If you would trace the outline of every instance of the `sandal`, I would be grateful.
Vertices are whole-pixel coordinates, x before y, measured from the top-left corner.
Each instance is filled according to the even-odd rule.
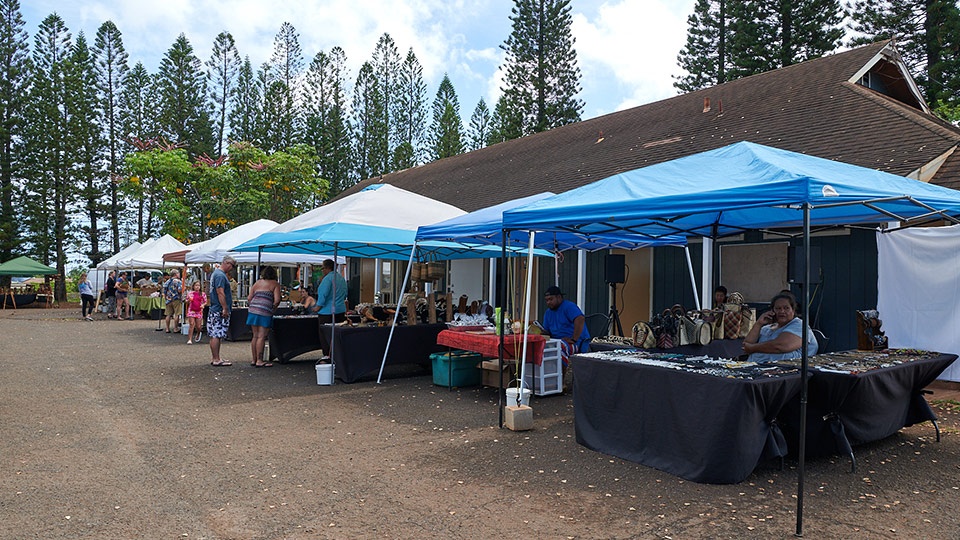
[[[232,362],[225,361],[215,362],[211,361],[210,364],[211,366],[218,367],[232,366]]]

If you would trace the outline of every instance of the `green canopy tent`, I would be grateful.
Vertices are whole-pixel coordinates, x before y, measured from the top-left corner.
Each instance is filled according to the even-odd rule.
[[[0,276],[21,277],[31,277],[45,275],[54,275],[59,274],[57,270],[42,264],[26,256],[21,256],[0,264]],[[14,297],[12,289],[8,289],[6,294],[3,297],[3,310],[6,306],[8,296],[15,310],[16,308],[16,300]]]

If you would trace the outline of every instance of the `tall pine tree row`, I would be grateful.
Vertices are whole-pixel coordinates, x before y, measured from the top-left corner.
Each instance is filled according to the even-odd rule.
[[[742,0],[697,0],[693,12],[688,19],[687,41],[678,55],[678,65],[684,72],[675,78],[674,86],[685,93],[731,80],[775,69],[821,56],[836,49],[840,44],[843,33],[841,26],[843,15],[838,0],[778,0],[774,1]]]
[[[121,173],[124,140],[128,133],[124,128],[122,117],[122,101],[125,78],[129,70],[127,54],[123,45],[121,32],[112,21],[106,21],[98,29],[95,40],[94,55],[97,95],[99,100],[100,122],[104,144],[106,181],[99,184],[102,188],[101,197],[106,196],[108,200],[105,206],[92,189],[88,196],[88,218],[90,223],[91,261],[95,266],[107,255],[102,251],[109,250],[116,254],[121,248],[120,226],[121,218],[121,207],[116,179]],[[100,247],[99,242],[100,232],[98,217],[104,207],[111,240],[109,246]]]
[[[433,154],[433,159],[437,160],[463,153],[464,149],[462,120],[460,116],[458,99],[454,88],[446,73],[439,86],[438,91],[433,103],[433,120],[430,128]]]
[[[159,121],[156,114],[156,106],[160,101],[158,77],[149,73],[141,62],[137,62],[124,78],[121,96],[121,132],[131,137],[122,147],[126,153],[138,149],[132,144],[134,140],[147,141],[159,137],[161,133]],[[135,208],[134,215],[118,213],[119,236],[127,240],[133,239],[139,241],[147,239],[151,220],[156,201],[142,185],[137,189],[129,189],[125,192],[117,189],[118,178],[112,177],[118,205],[123,208]]]
[[[73,231],[73,225],[68,214],[68,206],[76,199],[77,191],[73,183],[71,170],[76,163],[72,139],[68,123],[70,111],[67,95],[71,92],[70,59],[72,48],[71,36],[61,18],[54,13],[42,21],[35,37],[32,55],[33,69],[29,101],[26,108],[28,116],[24,131],[26,151],[24,172],[27,187],[22,206],[28,237],[29,252],[48,265],[55,264],[58,272],[65,272],[66,248]]]
[[[109,184],[106,174],[104,155],[105,140],[103,136],[100,110],[102,103],[99,98],[97,74],[92,53],[83,32],[79,33],[68,61],[67,80],[69,84],[65,102],[68,108],[67,124],[69,135],[68,147],[74,165],[70,169],[70,182],[78,191],[79,197],[68,204],[68,215],[79,217],[81,235],[75,240],[90,261],[98,262],[106,258],[106,254],[100,248],[100,222],[103,211],[103,196]],[[70,206],[78,203],[82,206],[75,212]]]
[[[516,0],[511,14],[512,32],[501,48],[507,53],[503,70],[505,74],[503,93],[511,107],[522,113],[522,135],[539,132],[579,121],[584,104],[576,97],[580,90],[580,76],[571,28],[572,20],[569,0]]]
[[[0,260],[9,260],[17,251],[20,244],[19,225],[20,217],[18,196],[23,164],[22,141],[21,133],[25,126],[24,116],[29,80],[29,43],[18,0],[0,0]]]
[[[336,47],[329,54],[322,52],[317,53],[307,71],[304,96],[305,122],[304,138],[306,143],[316,149],[318,154],[317,164],[320,176],[329,182],[329,193],[335,195],[348,187],[349,169],[349,128],[345,115],[346,106],[345,85],[345,57],[342,50]]]
[[[854,45],[882,39],[896,38],[897,48],[925,95],[927,101],[933,109],[943,116],[954,121],[960,120],[960,24],[960,10],[955,0],[857,0],[851,4],[851,16],[854,21],[853,30],[862,35],[852,40]]]
[[[207,82],[212,111],[215,149],[214,153],[219,156],[224,154],[227,133],[230,104],[236,90],[237,82],[237,75],[241,64],[239,54],[236,48],[233,36],[228,32],[223,31],[215,38],[211,56],[207,63]]]

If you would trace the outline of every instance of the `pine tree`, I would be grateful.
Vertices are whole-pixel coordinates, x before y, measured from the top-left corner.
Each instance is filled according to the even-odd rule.
[[[213,153],[213,131],[207,106],[205,77],[201,69],[201,63],[193,53],[193,49],[185,35],[181,33],[163,58],[159,69],[160,83],[160,109],[159,114],[164,136],[177,143],[183,144],[191,156]]]
[[[156,138],[161,134],[155,111],[160,99],[157,78],[149,74],[141,62],[137,62],[124,78],[120,104],[122,132],[133,137],[125,140],[124,148],[127,152],[137,149],[133,144],[134,140],[148,141]],[[146,190],[127,190],[135,195],[130,199],[130,194],[119,189],[116,181],[111,181],[112,187],[116,192],[117,204],[119,208],[132,207],[136,209],[135,215],[130,216],[118,211],[119,231],[118,237],[141,239],[145,239],[149,228],[147,221],[147,215],[151,214],[153,200],[146,197]],[[119,180],[116,176],[111,179]],[[116,245],[120,240],[115,240]]]
[[[344,112],[345,108],[344,81],[345,59],[342,49],[335,47],[329,55],[321,51],[315,56],[308,69],[304,93],[305,119],[305,142],[318,151],[318,165],[321,177],[329,181],[331,193],[335,195],[347,187],[349,175],[349,165],[341,163],[345,154],[348,160],[350,142]]]
[[[400,170],[415,166],[422,161],[423,149],[423,139],[425,130],[426,114],[425,106],[426,102],[426,84],[423,79],[423,70],[412,48],[410,48],[399,71],[399,80],[396,104],[396,111],[394,115],[396,121],[398,141],[393,153],[393,170]]]
[[[22,144],[25,127],[24,109],[27,105],[26,97],[29,79],[29,48],[28,39],[18,0],[0,0],[0,260],[9,260],[16,251],[19,244],[19,213],[15,210],[18,205],[18,188],[16,179],[22,175]]]
[[[58,272],[65,276],[65,250],[73,231],[67,206],[75,199],[77,191],[72,182],[71,169],[74,164],[71,154],[68,120],[70,108],[67,101],[70,90],[69,59],[72,49],[71,36],[61,18],[53,13],[42,21],[35,36],[32,63],[34,67],[30,94],[27,106],[28,119],[24,133],[27,161],[25,172],[27,192],[22,205],[29,250],[45,264],[50,265],[52,253]]]
[[[437,160],[459,154],[464,151],[462,120],[460,116],[458,99],[454,88],[446,73],[439,86],[437,94],[433,103],[433,121],[430,128],[432,139],[433,158]]]
[[[487,144],[492,132],[491,115],[490,111],[482,97],[478,103],[471,117],[467,135],[467,150],[472,151],[485,147]]]
[[[491,145],[518,138],[523,136],[523,119],[520,113],[519,108],[514,105],[504,93],[499,97],[490,121],[491,128],[487,141],[487,145]]]
[[[385,131],[386,127],[382,124],[384,116],[380,108],[383,102],[380,92],[381,86],[377,80],[374,70],[370,62],[366,62],[361,66],[354,88],[353,109],[354,117],[353,121],[354,133],[354,160],[356,179],[361,180],[381,175],[384,171],[378,167],[384,162],[384,157],[380,153],[381,147],[378,143],[381,134]]]
[[[863,36],[852,40],[853,45],[896,37],[897,48],[931,107],[941,113],[956,108],[960,101],[960,14],[955,0],[857,0],[851,5],[852,29]]]
[[[84,233],[80,244],[90,247],[86,253],[91,263],[96,264],[107,257],[101,252],[99,243],[100,231],[99,222],[105,206],[104,200],[108,193],[110,182],[104,180],[105,165],[103,151],[106,142],[100,121],[103,116],[101,110],[106,104],[100,99],[98,74],[95,68],[95,62],[82,31],[78,36],[69,57],[67,77],[69,91],[66,96],[69,137],[68,149],[72,164],[70,168],[71,183],[79,192],[87,222],[79,228]],[[116,105],[116,97],[111,104]]]
[[[572,20],[569,0],[514,0],[511,17],[512,33],[501,47],[507,53],[504,68],[506,86],[503,90],[511,106],[520,108],[523,119],[522,135],[543,131],[578,121],[584,104],[576,96],[580,90],[580,71],[578,67],[571,28]]]
[[[684,75],[674,77],[674,86],[682,92],[690,92],[725,82],[727,66],[727,46],[729,35],[726,6],[730,0],[697,0],[694,11],[688,18],[687,42],[678,56],[678,66],[685,71]]]
[[[731,35],[728,49],[731,67],[728,76],[736,78],[764,72],[818,57],[834,50],[840,45],[843,34],[841,26],[843,15],[838,0],[778,0],[774,2],[748,1],[729,1]]]
[[[379,87],[377,94],[381,102],[376,106],[382,116],[378,124],[383,127],[382,131],[374,133],[371,143],[376,146],[375,154],[382,160],[373,167],[381,174],[392,171],[391,158],[393,150],[400,142],[399,132],[400,128],[397,119],[398,99],[400,59],[396,45],[388,33],[384,33],[379,39],[370,62],[374,72],[374,79]]]
[[[127,133],[123,128],[121,107],[124,79],[129,71],[127,54],[124,48],[120,31],[112,21],[106,21],[99,28],[96,35],[94,53],[97,91],[100,102],[100,123],[104,131],[103,135],[106,145],[106,167],[108,180],[116,177],[120,172],[122,164],[122,149],[123,139]],[[108,181],[103,186],[109,201],[106,211],[112,238],[110,249],[115,253],[120,250],[120,233],[121,209],[116,182]],[[91,262],[96,266],[107,254],[102,252],[98,242],[99,232],[96,216],[99,212],[92,201],[88,201],[88,217],[90,221],[91,253]]]
[[[258,119],[261,113],[262,101],[262,95],[249,57],[245,57],[244,61],[239,70],[237,78],[236,90],[233,95],[229,114],[230,138],[235,141],[244,141],[260,143],[260,123]]]
[[[222,32],[215,38],[211,56],[206,65],[208,69],[207,74],[210,101],[212,106],[215,147],[216,156],[223,154],[228,119],[231,101],[236,90],[237,82],[237,74],[241,65],[239,56],[233,36],[228,32]]]
[[[284,22],[274,40],[274,51],[268,66],[264,66],[266,79],[263,89],[266,108],[273,112],[267,114],[272,117],[265,126],[275,135],[267,138],[276,139],[273,150],[292,147],[299,136],[300,129],[299,92],[299,79],[303,69],[303,57],[297,32],[293,25],[288,22]]]

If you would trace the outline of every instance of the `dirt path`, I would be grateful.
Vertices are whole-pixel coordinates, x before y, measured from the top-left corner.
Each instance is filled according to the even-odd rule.
[[[742,484],[721,486],[690,483],[656,470],[590,451],[575,443],[570,395],[535,401],[535,431],[518,433],[498,429],[494,390],[475,388],[451,392],[432,385],[428,375],[318,388],[311,360],[263,369],[249,368],[248,343],[226,343],[223,356],[235,362],[232,368],[211,368],[208,345],[185,345],[185,336],[156,332],[154,321],[80,321],[78,310],[34,308],[0,313],[0,501],[2,538],[167,538],[214,539],[400,538],[788,538],[794,535],[796,474],[790,462],[784,472],[765,464]],[[845,459],[821,459],[808,464],[803,527],[807,538],[960,538],[960,404],[937,404],[944,440],[936,444],[930,423],[911,427],[888,439],[856,448],[860,472],[850,475]]]

